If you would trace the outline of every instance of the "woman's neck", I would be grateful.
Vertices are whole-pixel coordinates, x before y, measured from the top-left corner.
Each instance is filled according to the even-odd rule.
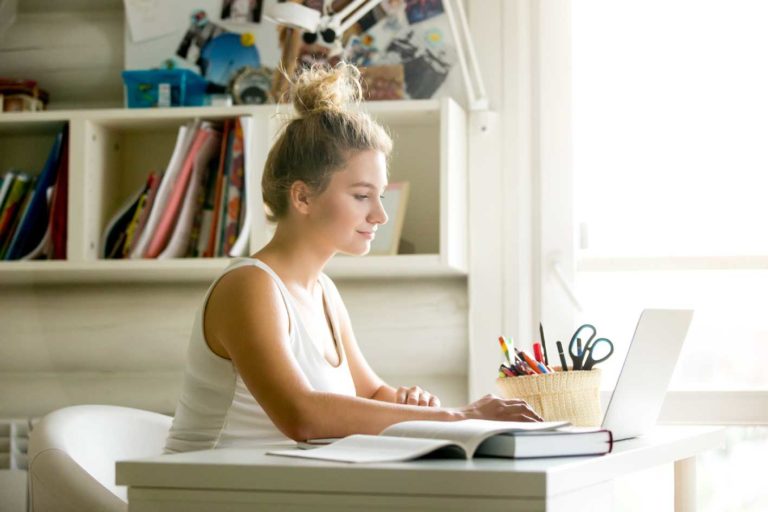
[[[261,260],[272,268],[289,288],[294,286],[309,292],[313,292],[324,267],[333,256],[333,252],[325,251],[318,247],[311,238],[298,233],[279,223],[271,242],[251,256]]]

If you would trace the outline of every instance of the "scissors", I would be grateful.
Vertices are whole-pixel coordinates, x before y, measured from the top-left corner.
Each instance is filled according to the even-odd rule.
[[[608,338],[596,338],[596,328],[590,324],[584,324],[579,327],[573,335],[570,341],[568,349],[571,358],[573,362],[573,370],[591,370],[594,365],[608,359],[614,353],[614,345]],[[595,357],[595,349],[602,344],[606,344],[608,352],[600,357]],[[592,331],[587,339],[582,331]],[[581,339],[586,339],[586,342],[580,351]]]

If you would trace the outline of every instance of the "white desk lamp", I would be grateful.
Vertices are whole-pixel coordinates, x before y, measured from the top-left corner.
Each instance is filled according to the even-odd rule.
[[[383,0],[354,0],[337,13],[332,13],[331,8],[332,0],[323,0],[323,13],[295,2],[276,3],[266,9],[263,18],[287,27],[321,35],[325,43],[338,43],[337,36],[342,34],[367,13]],[[443,0],[443,6],[448,18],[450,28],[456,42],[459,61],[467,93],[469,110],[488,110],[489,105],[466,20],[461,1],[456,2],[455,9],[451,4],[454,0]],[[471,70],[466,60],[471,60]]]
[[[323,13],[298,3],[291,2],[275,3],[263,13],[265,18],[276,23],[290,27],[304,30],[308,32],[322,35],[324,41],[329,44],[334,42],[338,35],[342,34],[383,0],[354,0],[337,13],[333,13],[331,9],[332,0],[323,0]]]

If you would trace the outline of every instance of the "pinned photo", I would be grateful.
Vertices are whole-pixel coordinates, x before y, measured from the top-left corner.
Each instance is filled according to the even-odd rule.
[[[411,24],[419,23],[427,20],[444,12],[442,0],[407,0],[406,8],[406,12],[408,20]]]
[[[386,49],[388,56],[386,60],[390,62],[397,58],[401,61],[404,69],[406,92],[410,98],[417,99],[431,98],[444,82],[455,60],[455,52],[446,42],[444,28],[438,24],[428,26],[414,27],[407,28],[395,38]]]
[[[260,21],[263,4],[263,0],[222,0],[221,20],[225,21],[229,21],[237,23],[259,23]]]
[[[402,64],[388,65],[366,67],[361,67],[360,70],[363,83],[363,96],[366,101],[387,100],[400,100],[405,98],[404,79],[404,68]]]

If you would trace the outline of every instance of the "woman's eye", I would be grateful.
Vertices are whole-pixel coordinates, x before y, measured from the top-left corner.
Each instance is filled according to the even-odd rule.
[[[353,197],[358,200],[363,200],[368,198],[368,196],[367,195],[363,195],[357,194]]]

